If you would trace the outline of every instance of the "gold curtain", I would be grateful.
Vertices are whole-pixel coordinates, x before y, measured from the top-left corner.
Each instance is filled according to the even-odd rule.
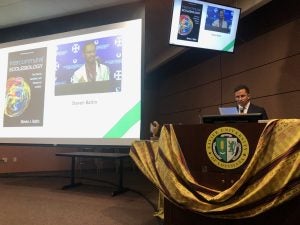
[[[223,191],[215,190],[205,186],[194,179],[185,160],[172,125],[170,125],[168,129],[164,126],[161,131],[160,138],[156,141],[137,141],[133,143],[130,151],[130,155],[136,164],[149,180],[153,182],[163,196],[180,207],[204,214],[211,217],[231,219],[253,217],[297,196],[300,194],[300,119],[283,119],[281,120],[272,120],[266,126],[260,137],[254,154],[247,167],[238,181],[234,183],[231,187]],[[163,203],[161,195],[158,207],[158,211],[156,215],[163,219]]]

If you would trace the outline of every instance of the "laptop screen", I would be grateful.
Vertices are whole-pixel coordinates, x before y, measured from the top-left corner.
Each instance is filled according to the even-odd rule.
[[[219,111],[220,115],[234,115],[238,114],[238,111],[236,107],[219,107]]]

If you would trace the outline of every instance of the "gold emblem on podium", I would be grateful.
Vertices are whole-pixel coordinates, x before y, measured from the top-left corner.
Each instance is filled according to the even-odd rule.
[[[206,144],[206,149],[207,155],[211,162],[218,167],[224,169],[228,170],[235,169],[243,165],[246,161],[249,155],[249,146],[248,141],[244,134],[236,128],[230,127],[221,127],[216,129],[211,133],[207,139]]]

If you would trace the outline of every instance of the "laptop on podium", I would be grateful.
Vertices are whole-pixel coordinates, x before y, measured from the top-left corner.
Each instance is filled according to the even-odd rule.
[[[236,107],[219,107],[219,115],[204,115],[202,118],[203,123],[235,123],[240,122],[238,123],[245,122],[257,122],[262,119],[262,114],[260,113],[240,114],[239,113]]]
[[[237,108],[235,107],[219,107],[219,111],[220,115],[235,115],[239,114]]]

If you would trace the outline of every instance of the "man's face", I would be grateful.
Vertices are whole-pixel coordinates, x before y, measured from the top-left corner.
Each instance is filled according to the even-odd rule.
[[[90,44],[86,46],[84,50],[84,56],[87,63],[94,63],[96,59],[96,50],[94,45]]]
[[[235,92],[235,99],[238,105],[241,105],[239,106],[245,107],[248,102],[249,102],[250,98],[250,94],[248,93],[247,92],[245,89],[241,89]]]
[[[224,12],[225,11],[221,10],[219,12],[219,17],[220,19],[224,19]]]

